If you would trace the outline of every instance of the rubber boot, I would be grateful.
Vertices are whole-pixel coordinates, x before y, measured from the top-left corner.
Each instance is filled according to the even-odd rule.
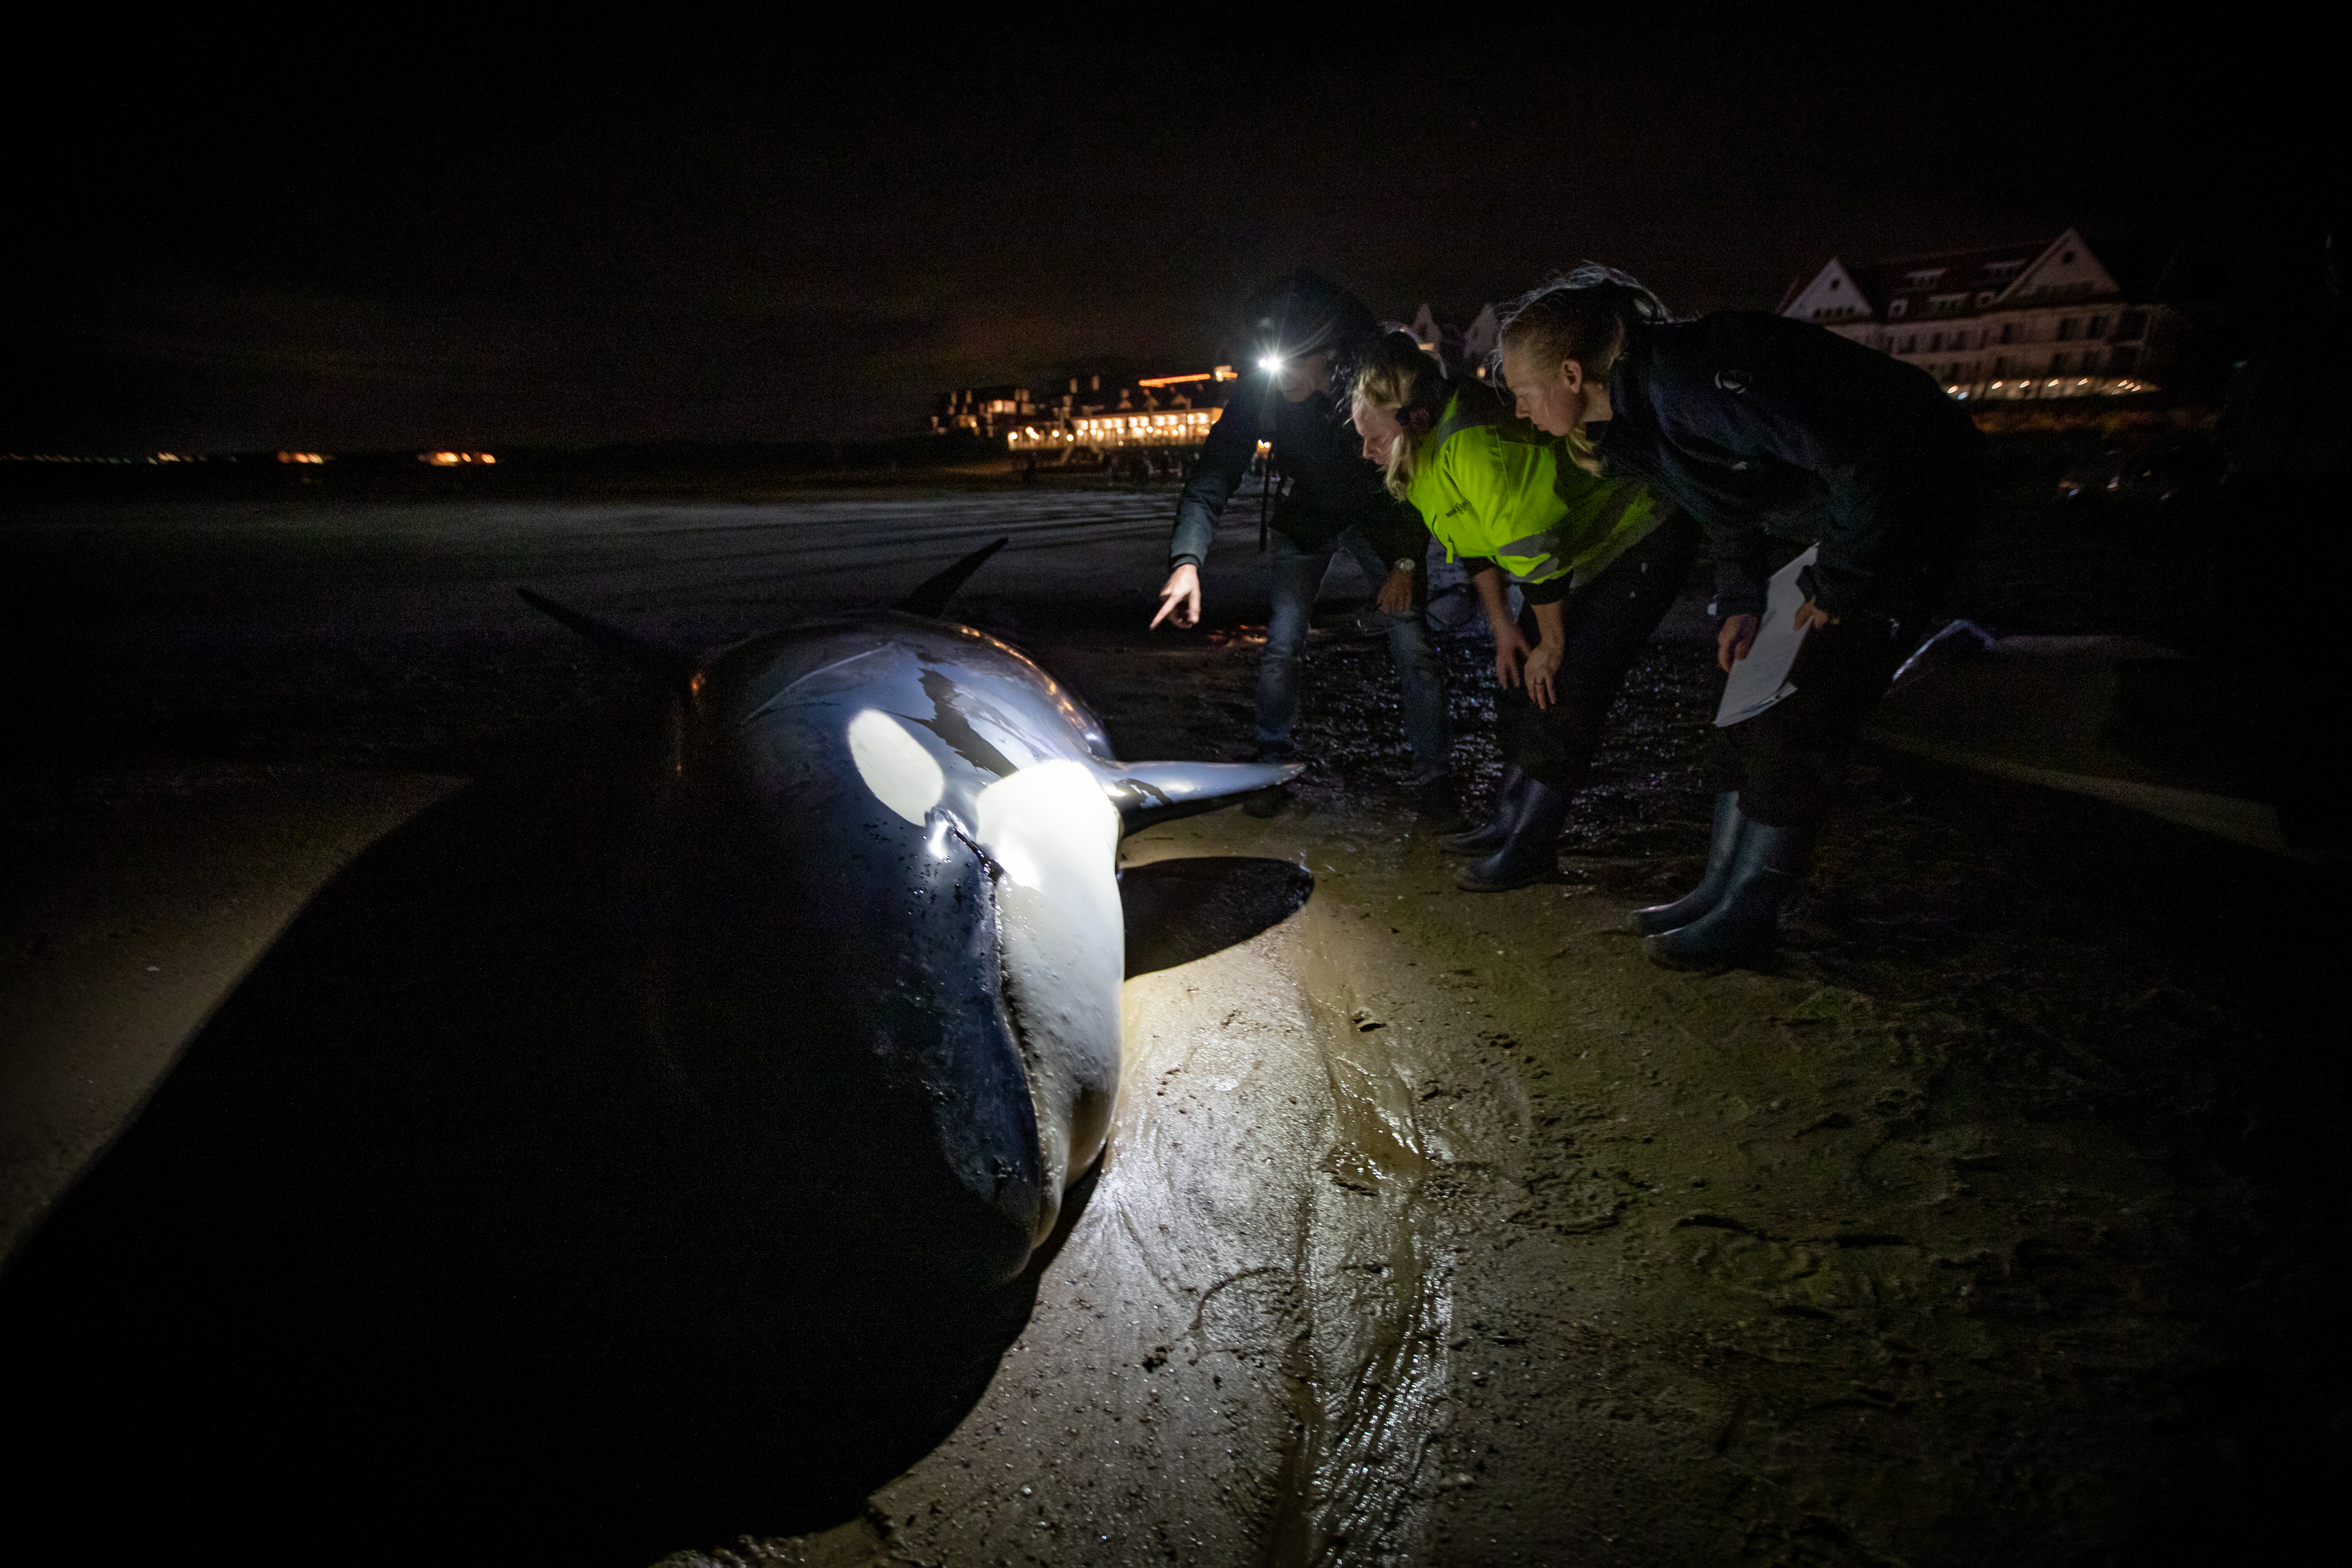
[[[1509,890],[1558,874],[1557,843],[1567,819],[1571,795],[1528,777],[1520,785],[1517,811],[1514,815],[1506,841],[1493,855],[1465,867],[1455,879],[1458,886],[1467,890],[1484,892]]]
[[[1485,857],[1492,854],[1507,841],[1511,826],[1519,809],[1518,795],[1527,779],[1517,763],[1509,763],[1502,772],[1487,819],[1480,826],[1452,835],[1441,841],[1439,847],[1446,854]]]
[[[1644,936],[1660,934],[1694,922],[1715,908],[1727,887],[1744,820],[1739,812],[1738,793],[1726,791],[1717,796],[1709,850],[1702,881],[1694,890],[1671,903],[1637,910],[1630,919],[1634,931]]]
[[[1812,827],[1777,828],[1748,819],[1742,828],[1725,891],[1712,910],[1688,925],[1645,939],[1644,953],[1654,962],[1670,969],[1713,971],[1750,963],[1770,952],[1777,943],[1779,908],[1802,874],[1813,837]]]
[[[1451,835],[1465,828],[1467,824],[1450,776],[1444,776],[1421,784],[1414,789],[1416,811],[1428,830]]]

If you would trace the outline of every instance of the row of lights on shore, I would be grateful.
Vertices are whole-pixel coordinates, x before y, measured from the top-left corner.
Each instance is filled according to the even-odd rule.
[[[2117,396],[2157,391],[2155,384],[2122,377],[2060,376],[2051,377],[1998,379],[1983,384],[1983,392],[1978,395],[1968,383],[1946,383],[1944,389],[1955,400],[1965,401],[1977,395],[1979,400],[2015,400],[2032,397],[2054,397],[2075,398],[2096,395]]]
[[[497,459],[492,453],[481,451],[435,450],[416,453],[418,462],[436,467],[453,467],[464,465],[495,465]],[[291,464],[322,464],[330,460],[326,455],[317,453],[282,451],[277,454],[278,462]]]
[[[215,460],[205,455],[159,452],[144,458],[94,457],[65,454],[19,453],[0,453],[0,462],[101,465],[114,466],[198,463]],[[417,460],[429,466],[446,467],[473,464],[493,466],[498,460],[490,452],[432,451],[417,453]],[[273,455],[279,464],[297,466],[320,466],[331,461],[330,455],[310,451],[281,450]]]

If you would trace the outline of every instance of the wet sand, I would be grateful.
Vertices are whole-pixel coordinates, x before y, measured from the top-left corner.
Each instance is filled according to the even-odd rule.
[[[1664,644],[1643,666],[1652,721],[1630,724],[1563,850],[1561,883],[1472,896],[1373,781],[1327,769],[1296,816],[1181,824],[1130,841],[1132,861],[1179,854],[1296,856],[1317,883],[1299,916],[1243,946],[1130,983],[1127,1089],[1108,1164],[987,1394],[951,1437],[833,1533],[737,1543],[745,1562],[2043,1563],[2213,1561],[2295,1542],[2341,1449],[2344,1385],[2321,1350],[2346,1292],[2327,1147],[2343,1086],[2305,989],[2312,952],[2285,912],[2314,891],[2305,869],[2105,805],[1872,755],[1772,967],[1700,978],[1647,965],[1622,919],[1696,871],[1705,796],[1652,771],[1692,740],[1686,647]]]
[[[1176,862],[1207,857],[1200,886],[1263,904],[1296,867],[1313,889],[1298,911],[1228,946],[1156,940],[1132,902],[1128,1059],[1111,1153],[970,1386],[895,1476],[812,1491],[765,1457],[667,1529],[679,1562],[1901,1563],[2203,1561],[2277,1556],[2313,1521],[2345,1459],[2347,1386],[2330,1352],[2347,1297],[2335,1149],[2344,1090],[2325,1000],[2325,874],[2109,806],[1870,752],[1771,967],[1698,978],[1647,966],[1621,920],[1696,874],[1707,796],[1690,763],[1712,694],[1687,616],[1643,659],[1613,744],[1563,842],[1560,880],[1500,896],[1465,895],[1400,801],[1404,753],[1381,647],[1355,632],[1338,577],[1310,679],[1305,738],[1321,759],[1283,816],[1196,818],[1129,840],[1129,882],[1198,923]],[[75,698],[153,689],[194,695],[202,721],[92,735],[43,710],[77,778],[215,737],[193,771],[373,761],[409,780],[323,802],[307,773],[229,811],[260,846],[295,835],[299,875],[258,852],[228,858],[271,889],[227,946],[264,940],[324,871],[416,804],[516,724],[583,712],[614,679],[503,605],[498,572],[606,556],[572,595],[689,634],[806,603],[804,560],[715,527],[701,555],[607,522],[463,568],[387,567],[410,607],[355,592],[348,617],[257,614],[232,638],[192,604],[177,635],[138,614],[138,648],[99,659]],[[1216,563],[1207,633],[1152,639],[1133,629],[1158,527],[1140,514],[1103,539],[1039,542],[1027,570],[966,602],[1097,704],[1123,755],[1229,755],[1249,702],[1252,555],[1240,535]],[[56,978],[57,930],[114,931],[141,897],[75,868],[162,864],[141,843],[195,844],[167,808],[118,808],[24,787],[10,826],[83,911],[10,937],[17,1015]],[[861,1415],[848,1387],[777,1405],[796,1429],[755,1440],[815,1463]],[[596,1556],[596,1503],[561,1528],[497,1531],[492,1561]],[[1465,764],[1492,773],[1481,648],[1451,647]],[[125,1106],[168,1053],[91,1061]],[[227,931],[192,879],[172,874],[182,928]],[[159,1039],[208,1007],[119,1001]],[[299,544],[320,562],[387,550],[381,531]],[[651,556],[667,607],[592,601],[629,595]],[[203,665],[155,656],[212,639],[211,699]],[[318,595],[291,571],[274,590],[290,606]],[[651,1426],[635,1435],[653,1458],[683,1440]],[[232,558],[285,563],[248,531]],[[373,674],[332,674],[339,646]]]

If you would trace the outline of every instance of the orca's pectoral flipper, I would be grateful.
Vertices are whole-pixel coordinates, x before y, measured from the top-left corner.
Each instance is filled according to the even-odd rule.
[[[626,630],[573,610],[525,588],[516,590],[527,604],[646,674],[680,691],[688,689],[701,663],[696,656],[659,645]]]
[[[947,605],[966,580],[1010,540],[1008,535],[966,555],[917,586],[892,607],[902,612],[930,618],[940,618]]]
[[[1228,764],[1179,762],[1111,763],[1098,769],[1106,795],[1120,814],[1123,832],[1129,835],[1157,824],[1216,809],[1253,794],[1287,783],[1304,770],[1297,763]]]

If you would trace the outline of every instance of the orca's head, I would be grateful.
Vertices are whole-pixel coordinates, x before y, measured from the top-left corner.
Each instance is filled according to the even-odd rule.
[[[903,655],[913,680],[879,680],[833,710],[855,777],[873,802],[877,831],[913,832],[926,858],[972,854],[984,867],[989,909],[973,912],[992,926],[999,1000],[1024,1072],[1036,1122],[1040,1162],[1036,1239],[1051,1231],[1064,1187],[1101,1154],[1117,1091],[1121,1051],[1120,993],[1126,957],[1115,861],[1123,826],[1084,730],[1055,688],[1010,649],[973,647],[953,660],[919,644]]]
[[[903,1160],[910,1139],[935,1146],[954,1185],[1018,1234],[1017,1253],[1052,1231],[1064,1187],[1102,1153],[1118,1081],[1125,938],[1115,863],[1121,835],[1286,781],[1295,767],[1117,761],[1095,715],[1027,657],[981,632],[904,612],[813,621],[738,644],[708,660],[684,658],[532,595],[531,603],[670,684],[680,699],[670,853],[686,896],[671,902],[664,1040],[690,1086],[712,1108],[787,1130],[825,1104],[839,1112],[838,1137],[876,1159]]]

